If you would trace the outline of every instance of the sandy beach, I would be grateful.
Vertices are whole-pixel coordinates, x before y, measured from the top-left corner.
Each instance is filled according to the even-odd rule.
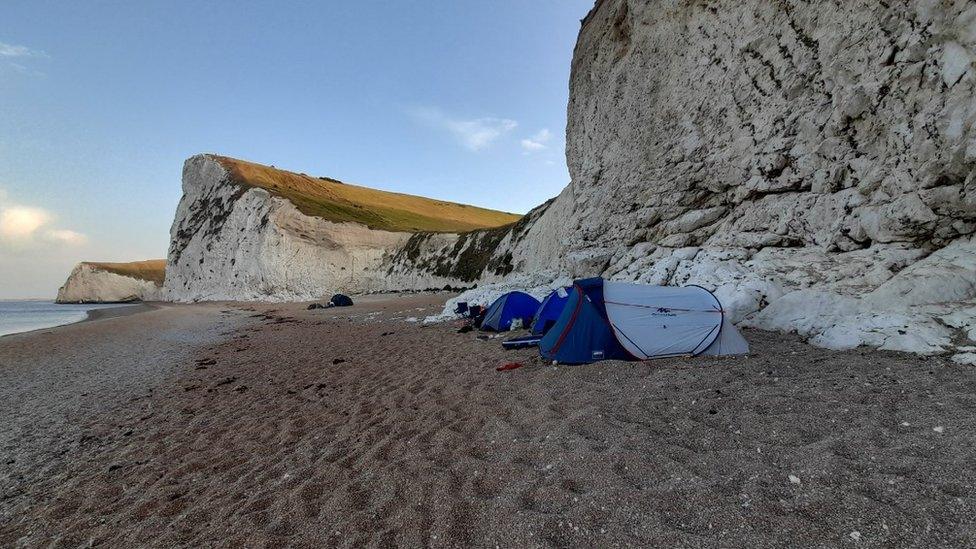
[[[478,332],[459,333],[456,322],[426,326],[404,319],[436,313],[448,295],[366,296],[353,308],[306,311],[304,305],[165,305],[140,313],[0,338],[0,546],[133,546],[258,547],[262,546],[609,547],[963,547],[976,545],[976,371],[945,359],[875,351],[834,352],[808,346],[792,336],[746,330],[754,354],[746,358],[672,359],[640,363],[608,362],[585,366],[554,366],[541,361],[534,350],[504,351],[498,339],[478,340]],[[502,373],[495,369],[510,361],[524,365]]]

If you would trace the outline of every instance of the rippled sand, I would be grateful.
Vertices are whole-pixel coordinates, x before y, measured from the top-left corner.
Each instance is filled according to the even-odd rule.
[[[976,370],[946,360],[885,352],[832,352],[810,347],[789,336],[746,331],[755,353],[746,359],[690,359],[554,367],[537,359],[534,350],[503,351],[497,339],[483,341],[449,323],[426,327],[403,319],[435,313],[445,295],[363,298],[354,308],[306,311],[303,306],[202,305],[173,307],[0,340],[0,422],[6,427],[0,437],[0,544],[207,546],[551,546],[780,547],[803,546],[973,546],[976,533]],[[494,369],[514,359],[525,367],[502,373]]]

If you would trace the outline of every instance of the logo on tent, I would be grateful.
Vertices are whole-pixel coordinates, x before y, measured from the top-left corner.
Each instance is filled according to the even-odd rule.
[[[670,308],[660,307],[651,315],[656,316],[677,316]]]

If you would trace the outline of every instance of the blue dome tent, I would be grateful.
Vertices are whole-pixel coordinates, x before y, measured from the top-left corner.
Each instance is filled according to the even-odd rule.
[[[603,301],[603,278],[594,278],[576,281],[560,315],[556,322],[538,344],[542,357],[564,363],[586,363],[606,359],[628,360],[633,359],[617,341],[610,326]]]
[[[725,317],[721,304],[713,294],[698,286],[668,287],[604,281],[601,277],[576,281],[567,302],[556,323],[539,343],[540,352],[544,358],[566,363],[586,363],[608,359],[633,360],[679,356],[744,354],[748,352],[748,344]]]
[[[539,301],[532,296],[523,292],[514,291],[501,296],[490,306],[481,325],[481,330],[504,331],[510,330],[513,319],[522,319],[526,324],[530,321],[540,305]]]
[[[534,317],[531,333],[537,336],[543,336],[556,322],[569,298],[569,294],[572,290],[572,287],[568,288],[560,288],[552,292],[543,300]]]

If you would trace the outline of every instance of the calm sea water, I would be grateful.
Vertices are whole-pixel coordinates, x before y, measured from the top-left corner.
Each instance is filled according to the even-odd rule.
[[[68,305],[56,304],[51,301],[0,301],[0,336],[10,334],[46,328],[79,322],[87,317],[88,311],[101,308],[120,307],[116,304],[101,305],[91,304]]]

